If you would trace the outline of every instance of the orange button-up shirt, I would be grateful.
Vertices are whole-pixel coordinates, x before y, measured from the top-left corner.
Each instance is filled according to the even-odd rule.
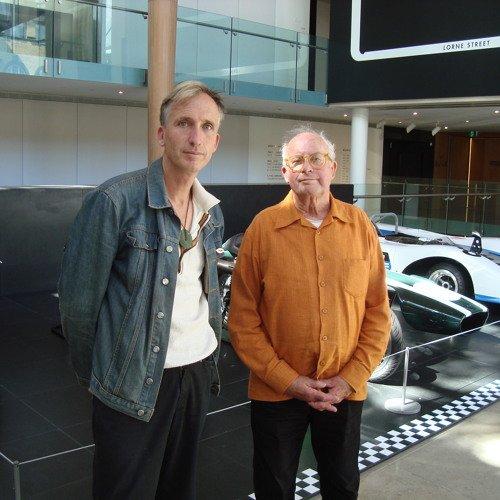
[[[300,374],[322,380],[339,374],[354,390],[348,399],[363,400],[367,394],[366,382],[386,351],[390,328],[390,315],[383,257],[374,227],[361,209],[335,199],[331,196],[330,209],[318,230],[294,207],[291,191],[282,202],[259,213],[248,228],[240,248],[232,280],[229,325],[232,344],[243,362],[250,368],[249,397],[256,400],[275,401],[290,399],[284,392]]]

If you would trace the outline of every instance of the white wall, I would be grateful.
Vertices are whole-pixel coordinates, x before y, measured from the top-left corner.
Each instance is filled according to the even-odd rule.
[[[310,4],[309,0],[179,0],[179,5],[181,6],[238,18],[305,33],[309,33],[309,22]]]
[[[145,108],[47,101],[0,99],[0,186],[13,185],[62,185],[85,184],[94,185],[123,172],[137,170],[146,166],[147,150],[147,112]],[[279,150],[284,133],[301,122],[294,120],[236,115],[228,115],[222,123],[219,149],[199,177],[201,182],[216,184],[239,183],[281,183]],[[346,183],[349,179],[349,168],[350,126],[327,123],[312,124],[317,128],[324,130],[336,145],[338,168],[335,183]],[[367,170],[367,183],[380,184],[382,168],[383,134],[381,130],[369,128]]]

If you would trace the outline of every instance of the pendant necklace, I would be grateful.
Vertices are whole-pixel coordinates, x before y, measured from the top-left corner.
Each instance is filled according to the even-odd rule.
[[[183,225],[181,221],[181,228],[179,240],[179,245],[186,250],[192,248],[193,242],[192,236],[190,232],[186,227],[189,210],[191,197],[188,200],[186,213],[184,223]]]

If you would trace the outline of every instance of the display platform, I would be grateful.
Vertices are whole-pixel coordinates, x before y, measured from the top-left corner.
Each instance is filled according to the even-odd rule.
[[[90,499],[92,454],[91,407],[89,394],[77,385],[70,366],[65,341],[50,331],[59,322],[57,300],[49,291],[0,298],[0,318],[2,341],[0,356],[0,451],[12,461],[20,461],[19,474],[22,498],[71,499]],[[398,415],[384,410],[385,400],[401,395],[401,372],[382,384],[370,384],[369,393],[363,412],[360,460],[360,469],[365,469],[458,422],[499,396],[500,362],[500,326],[484,326],[480,331],[411,351],[407,396],[421,403],[421,412],[415,415]],[[249,405],[246,392],[248,372],[238,359],[230,345],[224,342],[220,359],[220,371],[223,385],[220,397],[212,400],[202,441],[198,475],[199,500],[247,499],[253,490],[251,469],[252,455]],[[310,445],[306,442],[300,460],[297,494],[304,498],[318,494],[316,466]],[[0,457],[0,490],[2,499],[14,498],[12,465]],[[409,345],[418,345],[437,338],[435,334],[414,331],[405,324],[405,339]],[[492,312],[489,322],[500,319],[500,309]]]

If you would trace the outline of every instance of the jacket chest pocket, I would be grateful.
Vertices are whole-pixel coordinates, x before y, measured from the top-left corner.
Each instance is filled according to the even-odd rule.
[[[124,263],[126,267],[126,280],[129,287],[135,288],[138,284],[147,280],[157,255],[159,238],[157,233],[147,231],[140,229],[131,229],[126,232],[126,236],[125,247],[126,255]]]
[[[369,275],[368,261],[366,259],[356,258],[345,258],[342,263],[343,283],[344,289],[351,295],[356,298],[365,296],[368,287]]]

